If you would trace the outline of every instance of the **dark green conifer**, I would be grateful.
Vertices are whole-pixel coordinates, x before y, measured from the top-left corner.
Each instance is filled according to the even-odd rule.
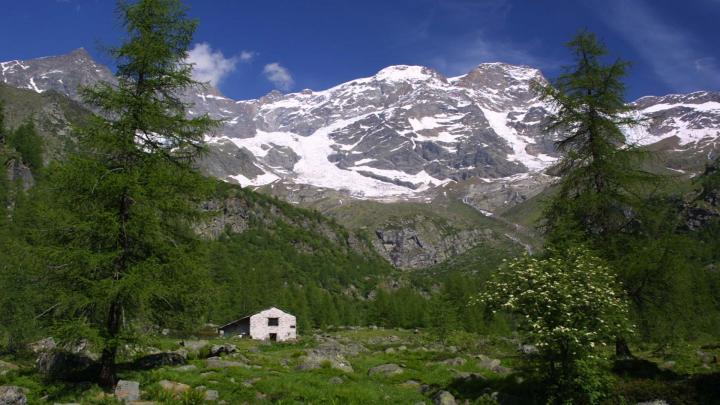
[[[628,143],[621,128],[640,124],[631,114],[632,108],[625,103],[624,96],[625,87],[622,80],[626,74],[630,63],[620,60],[606,65],[601,58],[607,55],[607,50],[591,32],[581,32],[567,44],[573,55],[575,63],[569,67],[551,84],[537,86],[543,100],[550,102],[557,109],[546,131],[561,135],[556,144],[558,149],[563,155],[557,169],[561,179],[558,192],[548,206],[545,213],[547,233],[551,242],[602,237],[622,230],[631,220],[633,207],[641,203],[637,193],[637,187],[651,179],[652,175],[641,169],[642,152]]]
[[[96,338],[102,349],[99,382],[107,388],[116,384],[116,363],[119,348],[132,337],[134,322],[151,322],[162,327],[186,329],[201,320],[208,295],[201,294],[209,281],[198,248],[199,240],[192,227],[201,217],[200,204],[208,195],[211,183],[193,170],[192,162],[202,148],[203,136],[218,124],[206,116],[187,119],[186,106],[179,97],[188,87],[198,85],[191,79],[191,67],[184,61],[197,23],[187,18],[185,8],[179,0],[140,0],[132,3],[120,2],[119,10],[127,35],[123,45],[110,51],[117,61],[117,85],[103,84],[84,90],[84,100],[101,113],[80,131],[80,152],[52,170],[45,229],[40,231],[48,243],[47,256],[50,260],[48,282],[60,291],[56,317],[65,332]]]

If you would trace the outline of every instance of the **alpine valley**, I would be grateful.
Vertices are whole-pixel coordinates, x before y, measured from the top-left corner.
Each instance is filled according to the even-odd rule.
[[[541,72],[531,67],[485,62],[463,76],[449,77],[425,66],[390,66],[369,77],[356,79],[325,90],[284,94],[274,91],[257,100],[232,100],[211,86],[193,89],[183,96],[192,115],[208,114],[225,122],[219,130],[206,136],[208,152],[197,165],[206,174],[326,214],[351,230],[365,234],[377,252],[400,269],[428,268],[488,245],[531,250],[539,245],[533,223],[544,196],[553,189],[553,165],[557,159],[553,138],[543,132],[553,107],[539,100],[532,83],[547,83]],[[0,63],[0,90],[21,100],[37,100],[32,102],[9,104],[7,113],[11,124],[33,114],[47,145],[45,160],[59,159],[73,142],[70,126],[88,113],[80,103],[79,87],[116,79],[108,68],[94,61],[84,49],[78,49],[66,55]],[[641,126],[625,129],[628,139],[657,152],[653,166],[687,180],[702,171],[706,162],[720,152],[720,92],[699,92],[640,98],[632,103]]]

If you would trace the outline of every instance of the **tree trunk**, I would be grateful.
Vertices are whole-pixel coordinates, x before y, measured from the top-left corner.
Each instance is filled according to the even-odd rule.
[[[120,331],[122,319],[122,307],[116,298],[111,305],[107,322],[107,336],[101,359],[101,369],[99,375],[99,383],[103,388],[110,389],[114,388],[117,382],[116,368],[117,343],[116,339]]]
[[[617,337],[615,343],[615,355],[617,359],[633,359],[635,358],[630,350],[626,340],[621,337]]]

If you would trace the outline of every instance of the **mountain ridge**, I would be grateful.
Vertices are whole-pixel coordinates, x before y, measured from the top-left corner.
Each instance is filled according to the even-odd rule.
[[[275,90],[255,100],[232,100],[210,85],[189,89],[182,96],[194,116],[205,114],[225,121],[219,132],[207,135],[208,154],[197,164],[204,173],[231,183],[235,183],[329,215],[348,228],[365,233],[375,250],[399,268],[421,268],[444,262],[479,245],[508,240],[529,250],[540,242],[526,220],[504,218],[505,213],[518,214],[512,208],[539,197],[555,180],[546,170],[559,158],[553,145],[558,134],[546,134],[544,129],[553,107],[542,102],[531,88],[533,81],[548,82],[537,68],[495,62],[480,64],[465,75],[447,77],[425,66],[391,65],[368,77],[355,79],[321,91],[306,90],[285,94]],[[645,126],[626,130],[629,140],[664,152],[660,164],[689,179],[701,171],[706,161],[720,151],[720,92],[698,92],[687,94],[643,97],[631,103]],[[104,80],[114,81],[111,71],[95,63],[83,49],[70,54],[36,60],[2,62],[3,82],[43,94],[51,89],[79,101],[79,94],[68,89]],[[533,212],[523,207],[519,212]]]

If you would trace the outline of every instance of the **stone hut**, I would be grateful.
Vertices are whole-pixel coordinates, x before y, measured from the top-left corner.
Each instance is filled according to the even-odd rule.
[[[258,340],[282,341],[293,340],[297,338],[296,317],[275,307],[271,307],[262,311],[244,317],[231,322],[218,328],[218,331],[221,336],[232,337],[247,337]]]

